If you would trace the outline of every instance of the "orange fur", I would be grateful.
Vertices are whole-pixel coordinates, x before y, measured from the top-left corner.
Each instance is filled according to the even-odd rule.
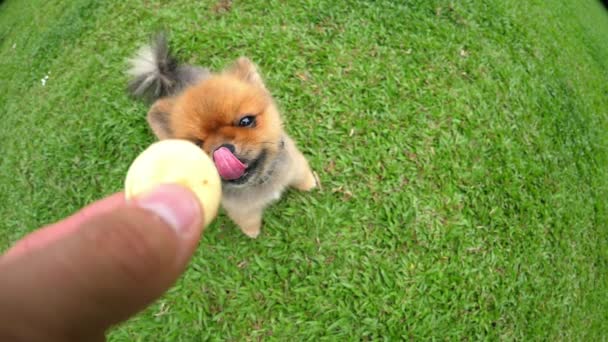
[[[256,237],[260,232],[263,211],[266,206],[279,198],[282,191],[289,185],[301,190],[309,190],[315,186],[316,182],[305,158],[298,150],[295,144],[283,130],[281,116],[270,94],[266,88],[255,66],[247,58],[242,58],[222,73],[212,75],[188,87],[178,94],[157,100],[148,114],[148,122],[159,139],[178,138],[197,142],[209,155],[213,155],[213,151],[224,144],[232,144],[235,149],[235,155],[244,160],[260,159],[254,181],[236,185],[227,182],[223,182],[223,206],[227,213],[246,235]],[[238,127],[239,120],[250,115],[255,116],[256,122],[255,127]]]
[[[258,145],[266,141],[275,141],[281,137],[281,120],[277,110],[269,97],[265,92],[234,77],[222,75],[214,77],[188,89],[184,93],[176,102],[171,120],[175,137],[190,140],[199,139],[204,142],[203,147],[206,152],[210,154],[220,145],[229,141],[240,151],[244,150],[246,146]],[[235,127],[238,122],[243,116],[252,114],[256,116],[256,129]]]

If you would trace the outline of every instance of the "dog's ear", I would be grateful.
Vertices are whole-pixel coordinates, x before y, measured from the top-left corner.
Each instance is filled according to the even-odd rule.
[[[173,99],[169,98],[164,98],[156,101],[152,106],[147,115],[147,120],[149,125],[156,136],[160,140],[167,139],[172,137],[172,131],[170,119],[171,112],[173,108]]]
[[[229,67],[224,71],[229,74],[233,75],[242,80],[260,87],[266,89],[262,78],[255,64],[249,59],[245,57],[240,57]]]

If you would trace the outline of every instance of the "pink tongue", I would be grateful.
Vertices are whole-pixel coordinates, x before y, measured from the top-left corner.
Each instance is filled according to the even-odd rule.
[[[240,178],[245,172],[246,166],[232,154],[228,148],[224,147],[221,147],[213,152],[213,158],[216,166],[221,177],[226,180],[232,180]]]

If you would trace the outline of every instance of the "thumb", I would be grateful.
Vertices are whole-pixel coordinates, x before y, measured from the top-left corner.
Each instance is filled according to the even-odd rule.
[[[107,328],[130,317],[162,295],[176,280],[184,270],[197,245],[202,229],[202,213],[196,198],[190,191],[178,186],[167,185],[160,187],[148,195],[107,212],[91,216],[69,235],[0,264],[0,340],[61,341],[102,339]]]

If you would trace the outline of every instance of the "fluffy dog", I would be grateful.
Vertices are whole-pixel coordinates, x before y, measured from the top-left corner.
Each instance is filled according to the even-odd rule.
[[[165,37],[159,34],[151,44],[143,47],[131,61],[129,89],[133,96],[150,101],[151,107],[147,115],[148,124],[158,139],[175,138],[189,140],[204,150],[213,160],[222,179],[222,205],[228,215],[247,236],[254,238],[259,235],[262,223],[263,210],[272,202],[279,199],[283,191],[290,186],[300,190],[308,191],[316,186],[316,180],[306,159],[283,129],[281,115],[257,68],[248,58],[240,57],[232,65],[217,73],[203,67],[181,64],[171,54]]]

